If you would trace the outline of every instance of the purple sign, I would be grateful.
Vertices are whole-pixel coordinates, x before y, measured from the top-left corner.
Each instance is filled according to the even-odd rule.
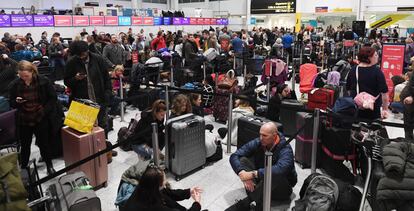
[[[223,26],[224,25],[228,25],[229,24],[229,20],[227,18],[223,18],[222,21]]]
[[[182,25],[190,25],[190,18],[182,18]]]
[[[0,15],[0,27],[10,27],[11,25],[11,20],[10,15]]]
[[[13,27],[32,27],[33,25],[33,16],[31,15],[11,15],[11,23]]]
[[[182,18],[173,18],[173,25],[181,25],[182,23]]]
[[[54,19],[53,15],[35,15],[33,16],[34,22],[34,26],[39,27],[53,27],[54,25]]]
[[[224,19],[220,18],[216,20],[216,24],[219,25],[223,25],[223,20]]]
[[[169,17],[164,17],[163,20],[163,25],[171,25],[172,19]]]

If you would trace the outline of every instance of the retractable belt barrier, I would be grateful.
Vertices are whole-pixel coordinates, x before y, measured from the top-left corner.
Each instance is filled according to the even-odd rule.
[[[388,122],[383,121],[379,120],[370,120],[352,117],[347,116],[333,113],[329,108],[326,112],[321,110],[320,115],[316,115],[319,111],[318,108],[316,111],[299,108],[295,109],[281,105],[282,108],[299,112],[304,112],[312,114],[315,119],[315,115],[317,119],[314,120],[315,123],[319,123],[319,116],[333,117],[340,118],[343,120],[348,120],[354,122],[365,122],[369,123],[376,122],[384,126],[394,127],[399,128],[404,128],[412,125],[398,123]],[[32,184],[33,186],[37,186],[42,184],[65,173],[82,165],[86,163],[117,148],[124,143],[119,143],[119,142],[109,147],[72,164],[52,174],[47,176]],[[204,92],[204,91],[184,89],[180,88],[163,85],[145,84],[141,84],[147,86],[175,90],[187,93],[196,93],[209,95],[224,96],[245,100],[259,104],[268,105],[269,103],[255,99],[251,99],[247,97],[240,95],[213,93]],[[122,102],[128,101],[140,98],[145,95],[136,95],[126,99],[122,99]],[[297,131],[295,135],[291,136],[287,142],[288,143],[292,141],[305,127],[305,125]],[[312,159],[312,163],[316,164],[316,153],[315,154],[315,158]],[[314,127],[314,132],[318,130],[316,126],[316,130]],[[138,136],[144,134],[142,131]],[[311,165],[315,168],[312,169],[316,168],[316,165]],[[256,87],[258,87],[265,84],[261,84]]]

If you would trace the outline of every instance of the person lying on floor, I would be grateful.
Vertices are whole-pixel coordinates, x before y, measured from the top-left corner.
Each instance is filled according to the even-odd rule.
[[[247,198],[240,201],[226,210],[244,210],[245,206],[249,207],[255,206],[257,211],[262,209],[264,178],[264,170],[265,152],[270,150],[273,154],[272,163],[272,181],[271,188],[272,194],[271,196],[273,200],[289,200],[292,193],[292,188],[297,184],[297,174],[295,170],[294,159],[294,155],[291,146],[287,144],[284,136],[277,130],[277,127],[274,123],[270,122],[264,124],[260,129],[260,137],[253,140],[243,146],[230,156],[230,163],[234,171],[243,183],[247,193]]]
[[[194,202],[189,210],[190,211],[197,211],[201,210],[201,203],[200,205],[202,189],[198,187],[194,187],[190,189],[180,190],[176,190],[169,188],[166,182],[166,177],[164,171],[160,168],[154,165],[150,164],[142,176],[137,187],[131,196],[126,203],[124,208],[119,210],[121,211],[186,211],[186,208],[177,203],[177,201],[181,201],[186,199],[193,198]]]

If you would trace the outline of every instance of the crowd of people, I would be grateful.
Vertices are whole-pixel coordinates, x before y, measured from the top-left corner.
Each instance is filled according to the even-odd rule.
[[[325,30],[308,28],[296,33],[289,29],[275,27],[271,29],[255,28],[251,31],[243,30],[235,32],[226,28],[211,28],[196,33],[160,31],[155,35],[151,33],[147,35],[142,28],[138,33],[134,33],[132,28],[126,33],[121,32],[117,35],[94,31],[90,34],[84,30],[68,44],[64,42],[60,34],[56,32],[49,38],[47,32],[43,32],[40,40],[36,43],[29,33],[24,36],[5,33],[0,44],[0,94],[8,99],[12,107],[17,109],[17,121],[22,148],[21,166],[26,166],[29,160],[32,135],[36,135],[36,143],[47,166],[47,171],[50,175],[54,171],[52,163],[53,153],[48,145],[52,140],[53,135],[49,129],[60,112],[53,82],[38,72],[38,68],[44,65],[50,67],[52,71],[62,68],[62,80],[70,92],[70,99],[89,99],[99,104],[98,125],[106,129],[109,108],[114,107],[113,100],[118,90],[124,88],[110,78],[124,77],[125,68],[133,66],[133,54],[139,54],[139,63],[145,63],[157,50],[166,49],[176,52],[184,61],[184,66],[201,71],[199,58],[202,52],[214,49],[218,52],[251,57],[258,52],[257,46],[271,46],[269,56],[284,59],[286,54],[293,56],[295,44],[300,43],[306,44],[327,37],[339,44],[343,40],[358,40],[358,35],[345,27],[340,27],[336,30],[331,26]],[[272,122],[261,126],[260,137],[248,143],[231,155],[230,160],[233,169],[243,183],[248,194],[247,204],[261,206],[263,189],[264,165],[264,153],[267,149],[278,154],[272,164],[272,190],[277,188],[278,194],[272,195],[280,200],[289,199],[297,180],[292,149],[287,143],[283,135]],[[367,40],[362,40],[363,46],[357,54],[358,63],[354,62],[352,56],[346,55],[336,63],[347,71],[345,75],[346,89],[351,97],[363,91],[377,97],[372,110],[363,110],[357,115],[365,119],[387,118],[390,100],[384,75],[377,65],[382,42],[395,42],[399,36],[395,29],[392,34],[388,30],[382,31],[371,30]],[[195,201],[190,210],[201,210],[200,195],[202,190],[197,187],[186,190],[172,190],[166,186],[165,173],[156,167],[149,166],[146,170],[133,194],[126,204],[126,210],[169,210],[173,208],[186,209],[176,205],[176,201],[192,197]],[[157,100],[143,112],[137,126],[139,133],[131,135],[128,140],[139,157],[144,160],[151,159],[153,152],[151,137],[151,123],[157,123],[159,134],[159,154],[164,147],[164,119],[167,109],[164,100]],[[412,111],[414,78],[411,73],[414,67],[414,46],[412,38],[406,38],[405,67],[405,80],[395,84],[394,102],[401,104],[391,106],[394,111],[404,113],[404,121],[412,124],[414,120]],[[207,108],[211,106],[212,95],[190,94],[192,95],[177,94],[172,101],[171,118],[191,113],[201,116],[209,113]],[[266,116],[276,122],[279,118],[281,101],[291,98],[296,99],[295,93],[285,84],[273,84],[276,88],[275,94],[271,96]],[[234,117],[254,115],[257,109],[247,101],[239,100],[232,112],[241,114]],[[214,92],[216,84],[210,75],[200,81],[205,91]],[[304,63],[318,63],[318,56],[306,58]],[[413,128],[406,128],[406,137],[413,139]],[[243,58],[235,63],[245,62]]]

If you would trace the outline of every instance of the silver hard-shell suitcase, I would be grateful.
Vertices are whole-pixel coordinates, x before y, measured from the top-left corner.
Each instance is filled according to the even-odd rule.
[[[206,160],[205,135],[205,125],[204,118],[193,114],[187,114],[171,119],[167,122],[168,138],[167,142],[168,150],[167,154],[168,160],[168,167],[172,173],[176,175],[176,180],[180,180],[182,176],[200,167],[204,167]]]

